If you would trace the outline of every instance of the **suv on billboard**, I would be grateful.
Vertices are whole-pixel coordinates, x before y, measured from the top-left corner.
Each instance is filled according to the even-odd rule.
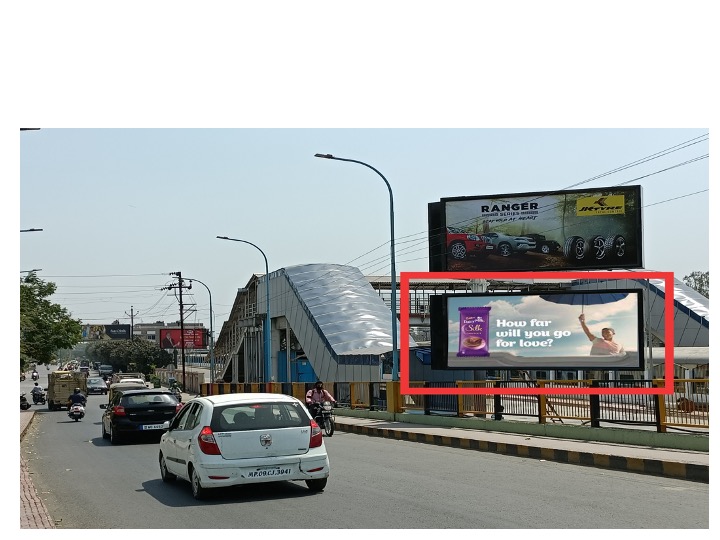
[[[451,227],[447,227],[446,243],[448,255],[454,259],[459,260],[465,259],[469,256],[487,256],[494,247],[490,240],[484,236],[465,232],[459,229]]]
[[[501,233],[493,232],[488,232],[483,235],[488,238],[494,246],[496,254],[504,257],[508,257],[515,253],[523,254],[530,250],[536,249],[536,241],[530,237],[524,236],[512,236]]]
[[[563,246],[556,241],[547,239],[544,235],[540,234],[527,234],[526,236],[536,241],[536,246],[534,251],[548,255],[555,253],[563,253]]]

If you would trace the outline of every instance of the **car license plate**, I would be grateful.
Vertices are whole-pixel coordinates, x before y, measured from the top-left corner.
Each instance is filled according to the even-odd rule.
[[[152,424],[150,425],[143,425],[142,428],[144,430],[154,430],[163,429],[163,424]]]
[[[284,468],[276,467],[278,468],[259,469],[261,470],[252,471],[248,473],[248,478],[268,477],[272,477],[288,475],[292,472],[290,468]]]

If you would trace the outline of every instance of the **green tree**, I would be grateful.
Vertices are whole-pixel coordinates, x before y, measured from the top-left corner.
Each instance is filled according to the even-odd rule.
[[[155,366],[168,364],[172,362],[172,355],[145,339],[135,339],[131,340],[106,340],[90,343],[86,349],[86,353],[91,361],[113,366],[115,371],[138,371],[147,375],[152,374]],[[135,364],[135,369],[129,369],[130,364]]]
[[[704,296],[709,298],[709,271],[702,272],[700,271],[696,271],[683,278],[684,283]]]
[[[31,272],[20,282],[20,358],[21,368],[25,368],[28,363],[48,364],[56,359],[58,350],[72,347],[81,340],[82,334],[81,322],[72,318],[66,309],[59,305],[51,302],[49,298],[56,290],[56,285],[51,282],[46,282],[37,277],[35,273]]]

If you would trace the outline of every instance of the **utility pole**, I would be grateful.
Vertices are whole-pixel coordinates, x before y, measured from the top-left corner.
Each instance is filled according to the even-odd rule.
[[[180,324],[181,334],[181,353],[182,375],[182,387],[184,392],[186,388],[185,353],[184,314],[184,307],[182,297],[182,289],[192,289],[192,283],[186,286],[183,283],[181,272],[172,272],[169,274],[178,277],[178,285],[170,285],[161,289],[162,290],[169,290],[177,288],[179,291]]]
[[[131,306],[131,311],[129,315],[130,316],[131,322],[131,341],[135,340],[134,339],[134,319],[133,306]],[[129,313],[125,312],[126,315],[128,315],[128,314]]]

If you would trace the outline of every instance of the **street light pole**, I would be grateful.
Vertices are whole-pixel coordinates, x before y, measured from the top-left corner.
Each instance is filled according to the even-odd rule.
[[[215,368],[214,345],[213,322],[214,317],[213,313],[211,292],[209,288],[206,284],[199,280],[192,278],[188,278],[190,282],[195,281],[203,285],[207,290],[209,295],[210,303],[210,357],[211,383],[215,383]]]
[[[269,271],[267,258],[264,252],[256,245],[248,241],[232,238],[225,236],[218,236],[215,238],[226,240],[245,243],[254,247],[261,252],[265,262],[266,276],[266,314],[264,338],[265,358],[265,382],[271,382],[271,365],[270,348],[271,326],[270,305],[269,282]]]
[[[391,322],[392,328],[392,381],[398,381],[398,357],[397,334],[396,284],[395,244],[394,219],[394,209],[392,189],[389,183],[382,173],[375,168],[368,164],[357,160],[337,157],[330,154],[321,154],[317,153],[314,157],[356,163],[369,168],[379,175],[383,180],[388,188],[390,200],[390,225],[391,247],[391,304],[392,318]]]

